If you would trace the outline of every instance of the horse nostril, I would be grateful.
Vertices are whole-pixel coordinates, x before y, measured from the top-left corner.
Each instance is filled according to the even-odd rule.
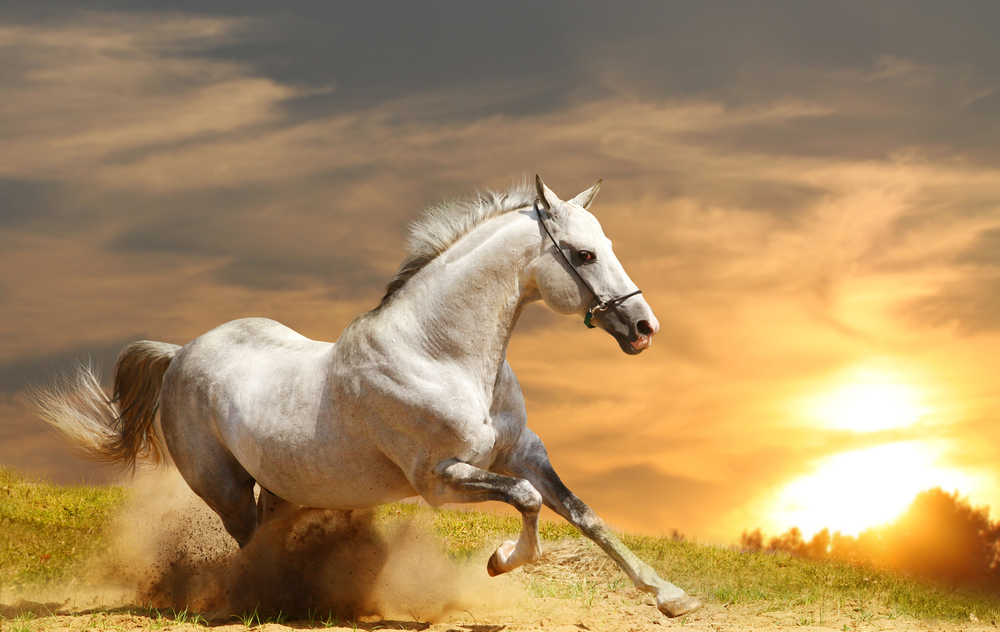
[[[637,325],[637,330],[640,335],[645,336],[650,336],[654,334],[654,330],[651,324],[646,320],[641,320]]]

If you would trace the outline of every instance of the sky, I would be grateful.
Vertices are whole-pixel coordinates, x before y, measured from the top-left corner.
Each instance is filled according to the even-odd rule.
[[[731,542],[745,528],[857,531],[895,517],[920,490],[938,486],[1000,511],[1000,46],[996,2],[618,2],[188,2],[177,0],[26,2],[0,1],[0,463],[65,482],[105,483],[116,475],[75,459],[28,413],[23,392],[87,357],[109,369],[125,342],[147,339],[183,344],[229,319],[271,317],[314,339],[333,341],[356,315],[374,307],[406,252],[406,228],[426,206],[538,174],[565,200],[604,178],[592,209],[662,325],[652,348],[636,358],[624,355],[611,337],[535,305],[524,312],[507,354],[526,396],[529,419],[567,485],[618,528]]]

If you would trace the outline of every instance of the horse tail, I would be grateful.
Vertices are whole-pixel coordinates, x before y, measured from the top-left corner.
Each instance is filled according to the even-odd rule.
[[[112,464],[127,470],[134,469],[138,459],[155,466],[163,463],[169,456],[155,420],[164,375],[180,346],[150,341],[139,341],[128,344],[118,356],[115,367],[113,396],[109,398],[101,386],[98,373],[88,364],[81,365],[73,375],[65,377],[51,389],[34,391],[29,394],[35,413],[67,440],[74,452],[86,459]]]

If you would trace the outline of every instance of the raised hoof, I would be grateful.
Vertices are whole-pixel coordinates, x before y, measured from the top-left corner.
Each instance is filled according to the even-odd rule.
[[[494,577],[499,575],[505,572],[500,567],[499,557],[498,556],[499,550],[494,552],[494,553],[490,558],[487,565],[487,570],[490,577]]]
[[[688,614],[702,607],[703,604],[696,598],[686,594],[677,598],[664,602],[657,607],[666,617],[674,618]]]

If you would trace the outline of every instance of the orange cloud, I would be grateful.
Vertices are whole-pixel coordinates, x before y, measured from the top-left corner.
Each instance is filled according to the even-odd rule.
[[[537,170],[563,195],[573,194],[603,175],[606,184],[593,209],[664,326],[651,352],[625,358],[608,338],[534,307],[527,312],[508,353],[525,390],[532,427],[542,436],[568,484],[620,526],[728,538],[760,518],[761,499],[837,454],[908,436],[859,436],[809,423],[793,403],[865,359],[884,356],[917,368],[946,395],[941,420],[920,431],[957,447],[950,458],[996,472],[995,396],[989,378],[996,367],[998,274],[994,254],[1000,175],[996,166],[959,150],[942,151],[899,128],[859,135],[858,120],[876,128],[904,96],[950,87],[949,98],[972,107],[990,91],[974,77],[957,89],[943,70],[887,57],[862,70],[829,72],[827,92],[772,96],[739,105],[706,95],[670,98],[619,89],[524,113],[480,112],[497,99],[531,96],[535,83],[486,78],[475,86],[426,89],[361,107],[300,115],[294,104],[324,88],[297,86],[265,75],[251,64],[200,53],[246,37],[249,21],[226,18],[92,14],[73,21],[0,28],[0,54],[21,57],[17,80],[0,82],[0,195],[14,201],[0,210],[0,375],[75,349],[100,349],[134,334],[181,344],[233,317],[268,315],[314,338],[333,340],[354,315],[373,307],[403,255],[405,225],[431,202]],[[19,400],[9,399],[2,412],[11,429],[28,424]],[[18,461],[26,467],[47,468],[41,459]],[[973,498],[1000,507],[1000,497]]]

